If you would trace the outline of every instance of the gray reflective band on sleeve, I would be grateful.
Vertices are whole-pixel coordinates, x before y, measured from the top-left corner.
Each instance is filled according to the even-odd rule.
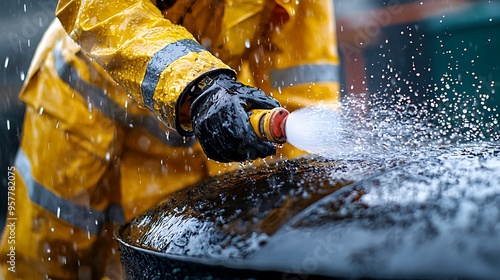
[[[191,52],[201,52],[206,50],[194,40],[188,39],[183,39],[169,44],[154,54],[148,64],[142,84],[142,94],[145,105],[152,110],[154,103],[153,96],[160,78],[160,76],[164,69],[172,63],[183,56]]]
[[[78,205],[56,195],[34,180],[31,167],[30,161],[20,148],[16,154],[15,165],[25,183],[30,200],[68,223],[84,231],[97,235],[101,230],[104,222],[125,222],[124,214],[122,209],[119,205],[111,204],[103,211],[98,211],[85,206]]]
[[[67,63],[62,54],[61,44],[59,42],[53,50],[56,70],[61,80],[67,84],[108,118],[113,120],[120,124],[125,126],[132,125],[139,125],[147,130],[153,136],[165,144],[170,146],[185,147],[192,146],[196,140],[194,137],[188,138],[183,137],[173,130],[167,131],[167,128],[161,124],[159,120],[150,115],[134,115],[129,113],[110,98],[108,96],[104,89],[92,85],[84,81],[80,76],[77,70],[71,65]]]
[[[339,82],[339,66],[334,64],[305,64],[292,67],[281,69],[277,69],[271,70],[270,74],[271,80],[271,85],[273,89],[287,87],[300,84],[304,84],[322,82]]]

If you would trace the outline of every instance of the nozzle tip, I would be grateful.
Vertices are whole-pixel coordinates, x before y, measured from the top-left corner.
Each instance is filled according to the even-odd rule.
[[[289,111],[281,107],[277,107],[279,108],[274,108],[271,113],[270,118],[269,127],[273,142],[279,143],[283,143],[286,142],[286,131],[285,133],[286,120],[289,115]]]

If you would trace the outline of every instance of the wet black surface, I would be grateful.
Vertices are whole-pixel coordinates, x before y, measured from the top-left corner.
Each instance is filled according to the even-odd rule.
[[[131,279],[142,273],[181,278],[196,275],[211,275],[225,279],[255,273],[254,278],[269,276],[285,279],[309,279],[314,276],[383,278],[458,277],[495,279],[500,273],[500,143],[489,143],[402,151],[397,155],[382,155],[349,160],[305,159],[278,163],[267,168],[255,168],[208,180],[188,190],[182,191],[145,215],[135,219],[119,233],[123,238],[122,259]],[[166,269],[169,265],[177,269]]]
[[[345,185],[353,182],[348,176],[332,179],[325,175],[333,169],[344,169],[345,165],[323,160],[308,161],[304,160],[296,162],[288,161],[282,162],[269,168],[254,168],[219,177],[215,177],[187,190],[179,192],[148,214],[132,222],[130,228],[130,243],[145,246],[164,252],[193,256],[215,256],[244,257],[266,242],[267,237],[277,231],[282,225],[308,206]]]

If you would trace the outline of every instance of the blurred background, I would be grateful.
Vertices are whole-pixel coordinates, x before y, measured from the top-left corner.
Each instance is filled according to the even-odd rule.
[[[484,139],[496,139],[498,131],[499,90],[500,64],[500,0],[422,0],[418,1],[406,0],[335,0],[339,50],[341,55],[342,95],[355,101],[362,112],[367,114],[379,106],[397,106],[411,102],[427,108],[426,114],[439,114],[444,117],[433,120],[445,126],[451,123],[460,130],[464,129]],[[17,97],[37,45],[44,31],[53,18],[57,0],[8,0],[0,3],[0,94],[1,98],[0,109],[0,205],[0,228],[4,223],[6,203],[7,167],[12,165],[20,138],[24,108]]]

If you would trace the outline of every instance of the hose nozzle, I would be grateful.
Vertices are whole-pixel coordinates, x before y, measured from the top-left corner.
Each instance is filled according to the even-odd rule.
[[[286,135],[285,131],[286,119],[290,113],[285,109],[281,107],[277,107],[269,110],[265,109],[256,109],[251,111],[249,116],[250,122],[254,130],[258,137],[264,140],[272,142],[281,144],[286,142]]]

